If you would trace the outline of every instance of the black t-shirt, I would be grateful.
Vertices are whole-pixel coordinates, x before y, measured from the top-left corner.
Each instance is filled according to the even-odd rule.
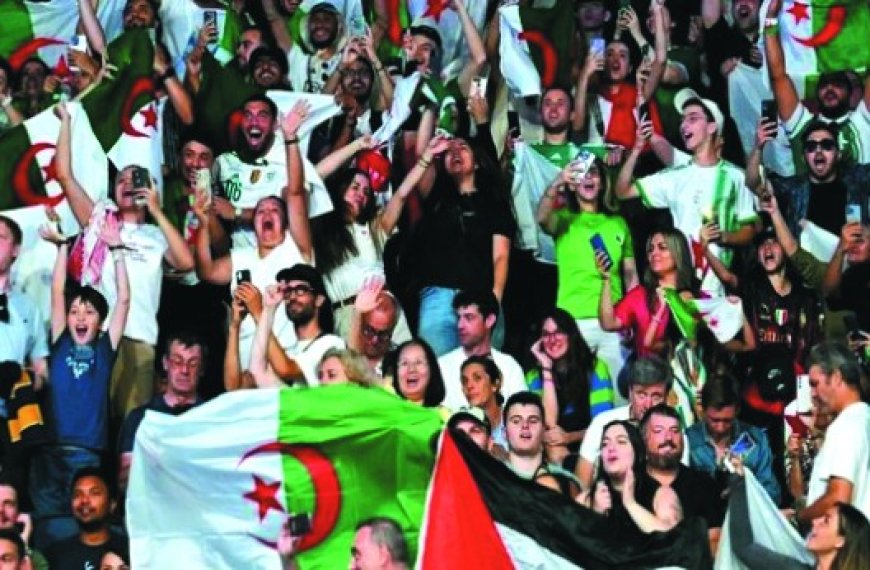
[[[131,411],[124,420],[119,436],[119,453],[132,453],[136,432],[147,410],[152,410],[171,415],[178,415],[201,403],[200,401],[188,406],[184,406],[172,407],[167,404],[162,394],[158,394],[153,396],[150,402]]]
[[[761,67],[752,62],[750,58],[752,44],[746,36],[737,29],[729,25],[724,18],[720,18],[713,26],[705,30],[705,47],[707,55],[707,64],[711,81],[711,87],[710,91],[712,96],[727,106],[728,98],[727,82],[720,69],[723,62],[733,57],[739,57],[744,64],[754,67]]]
[[[485,191],[480,190],[470,194],[458,196],[445,196],[448,190],[435,188],[425,205],[426,211],[416,236],[418,272],[422,286],[436,286],[467,290],[491,290],[493,286],[493,235],[502,235],[511,240],[515,232],[515,224],[508,204]]]
[[[99,568],[102,557],[107,551],[128,552],[128,543],[126,537],[112,532],[108,541],[98,546],[83,545],[77,535],[60,541],[49,547],[44,553],[49,566],[53,570],[95,570]]]
[[[708,528],[715,528],[720,527],[724,518],[725,502],[719,494],[718,486],[712,478],[706,474],[680,465],[677,476],[671,486],[680,501],[684,518],[701,517],[706,521]],[[661,485],[652,478],[652,484],[637,488],[636,495],[639,505],[652,504],[655,493]]]
[[[839,294],[834,298],[830,298],[830,308],[840,310],[851,310],[855,312],[861,330],[870,332],[870,261],[849,267],[843,274]]]
[[[845,223],[845,211],[847,196],[846,186],[839,179],[829,183],[810,183],[810,194],[806,219],[839,237],[842,227]]]

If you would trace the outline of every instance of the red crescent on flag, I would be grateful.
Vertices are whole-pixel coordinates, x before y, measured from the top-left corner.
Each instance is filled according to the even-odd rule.
[[[12,179],[12,187],[19,200],[26,206],[44,205],[55,206],[61,202],[64,198],[63,194],[54,197],[42,196],[35,193],[31,187],[28,172],[30,165],[33,161],[38,153],[44,150],[55,148],[55,144],[44,142],[31,145],[21,156],[13,168]]]
[[[821,30],[810,38],[800,38],[794,37],[794,40],[804,46],[813,48],[826,45],[832,41],[840,32],[845,22],[847,11],[845,6],[833,6],[829,9],[827,20]]]
[[[153,92],[153,82],[150,77],[141,77],[134,82],[122,106],[120,119],[122,132],[133,137],[148,137],[149,135],[137,130],[130,122],[134,113],[133,108],[136,98],[143,94]]]
[[[22,44],[9,56],[8,61],[13,70],[18,71],[25,61],[36,53],[40,48],[55,45],[59,45],[67,42],[52,38],[39,37],[28,41]]]
[[[239,465],[252,456],[269,453],[275,453],[292,456],[308,470],[314,489],[315,499],[310,532],[304,535],[298,546],[299,551],[307,550],[322,543],[334,529],[341,509],[342,490],[337,473],[331,461],[315,447],[304,445],[294,445],[277,442],[272,442],[257,447],[245,453],[240,461]]]
[[[542,52],[544,68],[541,72],[541,82],[543,87],[546,88],[554,84],[556,78],[557,64],[558,59],[556,50],[550,41],[541,31],[535,30],[526,30],[518,34],[518,39],[526,41],[537,46]]]
[[[399,12],[400,10],[400,4],[399,0],[386,0],[386,8],[389,19],[387,31],[387,36],[390,42],[397,46],[401,45],[402,37],[402,29]]]

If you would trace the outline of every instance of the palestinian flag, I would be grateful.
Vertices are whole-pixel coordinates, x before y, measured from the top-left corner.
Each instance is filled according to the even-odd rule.
[[[721,344],[734,338],[741,329],[744,323],[743,307],[741,299],[737,297],[720,297],[683,299],[676,290],[667,288],[664,290],[665,300],[682,335],[691,340],[696,338],[698,325],[702,320]]]
[[[4,0],[0,5],[0,30],[0,56],[5,57],[16,71],[30,57],[37,56],[53,67],[67,51],[69,42],[76,33],[77,18],[72,16],[78,14],[78,5],[76,0],[54,0],[50,2],[35,2],[20,0]]]
[[[133,566],[147,568],[175,568],[182,559],[185,567],[234,570],[243,568],[278,569],[282,566],[273,546],[289,514],[309,513],[312,527],[301,543],[300,568],[346,568],[356,524],[369,516],[386,516],[397,520],[414,551],[434,457],[430,441],[442,426],[436,411],[415,406],[378,388],[364,388],[354,385],[332,385],[306,389],[261,389],[227,393],[178,417],[148,411],[137,433],[127,503],[127,513]]]
[[[488,570],[545,568],[549,570],[572,569],[598,570],[619,568],[624,570],[676,566],[690,570],[710,567],[706,527],[698,518],[684,521],[670,532],[645,535],[639,540],[628,540],[614,529],[606,518],[549,489],[519,477],[509,468],[478,448],[470,439],[444,432],[429,492],[418,563],[418,567],[428,570],[453,570],[459,568],[484,568]]]
[[[541,94],[543,88],[553,85],[570,85],[571,61],[570,51],[575,33],[574,3],[570,0],[556,0],[552,8],[538,8],[516,5],[504,6],[499,9],[500,38],[499,49],[501,61],[500,68],[510,90],[515,94],[522,97]]]
[[[865,0],[784,0],[779,16],[779,35],[785,57],[786,70],[793,79],[800,93],[813,94],[819,74],[844,70],[865,70],[870,62],[870,44],[867,40],[870,27],[870,8]],[[765,15],[769,1],[763,3],[760,13]]]

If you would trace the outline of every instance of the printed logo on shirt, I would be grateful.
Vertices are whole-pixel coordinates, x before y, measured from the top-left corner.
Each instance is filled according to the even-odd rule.
[[[259,169],[255,169],[251,171],[250,178],[250,183],[252,184],[256,184],[260,179],[261,175],[261,171]]]

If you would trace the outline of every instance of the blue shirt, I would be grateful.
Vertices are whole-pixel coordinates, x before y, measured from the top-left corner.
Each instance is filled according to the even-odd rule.
[[[775,503],[779,504],[781,492],[780,487],[772,472],[772,453],[765,432],[757,427],[735,420],[731,436],[731,443],[735,442],[744,433],[748,433],[749,437],[755,442],[755,446],[743,459],[744,466],[748,467]],[[714,477],[717,470],[716,451],[712,438],[707,431],[706,424],[702,421],[691,426],[686,432],[690,450],[690,464],[691,468],[702,471]]]

